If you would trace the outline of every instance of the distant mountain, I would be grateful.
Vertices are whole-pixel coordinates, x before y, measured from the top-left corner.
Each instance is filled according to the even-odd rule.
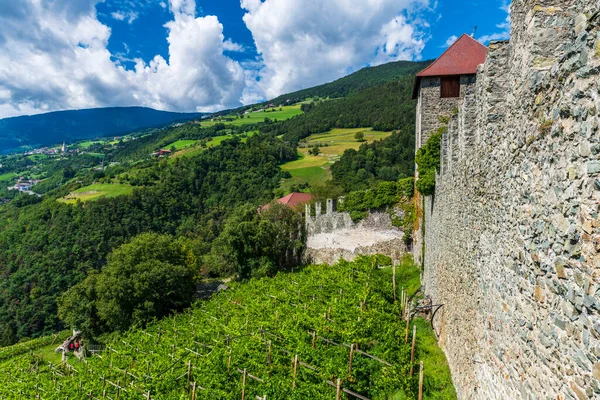
[[[182,122],[202,117],[203,113],[178,113],[162,111],[141,107],[115,107],[107,108],[62,111],[30,116],[13,117],[0,120],[0,153],[10,152],[23,146],[45,146],[65,141],[69,142],[100,137],[123,135],[143,129],[162,126],[177,122]]]

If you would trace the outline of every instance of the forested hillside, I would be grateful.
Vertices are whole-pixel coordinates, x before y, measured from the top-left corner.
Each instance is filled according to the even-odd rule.
[[[307,104],[303,108],[305,114],[295,117],[282,123],[261,126],[261,132],[273,132],[279,135],[283,135],[284,141],[297,142],[311,134],[325,132],[333,128],[348,128],[371,127],[375,130],[386,131],[401,129],[409,126],[414,127],[415,113],[415,103],[411,98],[413,79],[412,75],[407,75],[393,82],[356,92],[344,98]]]
[[[134,191],[132,195],[100,200],[73,206],[57,202],[55,197],[48,197],[42,203],[18,207],[18,203],[0,208],[0,318],[3,328],[13,334],[13,339],[58,331],[60,327],[56,312],[56,298],[71,286],[83,280],[90,271],[99,270],[112,250],[141,232],[157,232],[180,236],[193,236],[201,254],[221,232],[221,224],[237,205],[248,203],[258,205],[271,200],[282,176],[278,165],[297,156],[294,148],[271,136],[250,137],[245,145],[238,139],[229,140],[192,158],[177,159],[174,163],[159,162],[143,172],[153,177],[153,184]]]

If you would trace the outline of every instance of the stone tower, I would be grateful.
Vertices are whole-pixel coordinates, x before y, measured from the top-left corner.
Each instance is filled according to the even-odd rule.
[[[461,100],[472,93],[476,79],[477,67],[485,62],[488,49],[465,33],[435,61],[428,67],[416,75],[413,92],[413,99],[417,99],[416,144],[416,150],[427,142],[433,131],[440,127],[439,116],[451,116]]]
[[[453,44],[435,61],[428,67],[416,75],[413,91],[413,99],[417,99],[416,122],[416,150],[423,146],[434,132],[443,125],[439,117],[450,117],[455,114],[463,103],[473,98],[478,66],[486,61],[487,48],[467,34],[464,34]],[[418,221],[414,234],[414,258],[417,263],[421,263],[422,259],[422,221]],[[417,215],[422,215],[422,200],[418,192],[415,198],[417,211]],[[419,179],[416,172],[414,178]]]

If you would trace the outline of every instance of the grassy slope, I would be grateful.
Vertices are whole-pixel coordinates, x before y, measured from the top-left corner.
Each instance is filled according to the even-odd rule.
[[[290,192],[292,186],[308,182],[311,186],[323,184],[330,178],[329,166],[338,160],[346,149],[358,149],[364,142],[357,142],[354,135],[358,132],[364,132],[366,142],[370,143],[376,140],[379,140],[391,135],[391,132],[379,132],[373,131],[369,128],[359,128],[357,129],[334,129],[329,132],[320,134],[315,134],[310,136],[302,142],[303,147],[299,149],[300,159],[283,165],[282,168],[290,173],[293,177],[282,182],[282,187],[286,192]],[[308,155],[309,149],[315,145],[319,146],[320,152],[318,156]]]
[[[270,112],[272,111],[267,112],[261,111],[247,114],[243,119],[237,119],[233,121],[223,121],[224,123],[238,126],[263,122],[265,118],[269,118],[272,120],[276,119],[279,121],[289,119],[302,113],[300,109],[300,105],[294,105],[292,106],[286,106],[282,107],[282,111],[279,111],[279,108],[275,109],[276,111]],[[220,121],[206,121],[202,122],[202,126],[212,126]]]
[[[0,177],[0,181],[9,181],[16,177],[17,175],[17,174],[13,172],[8,172],[10,173],[1,174]]]
[[[96,200],[102,197],[106,197],[108,198],[123,195],[128,195],[133,192],[134,188],[130,185],[118,184],[93,184],[79,189],[73,192],[58,201],[72,204],[77,202],[77,200],[84,201],[82,202]]]

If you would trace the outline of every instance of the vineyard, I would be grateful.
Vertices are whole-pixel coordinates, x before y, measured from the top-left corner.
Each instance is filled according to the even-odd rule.
[[[403,314],[408,303],[404,300],[418,289],[420,270],[407,261],[394,269],[380,267],[386,263],[383,257],[363,257],[354,262],[341,262],[334,266],[310,266],[297,273],[280,274],[276,277],[231,284],[230,290],[217,293],[210,300],[199,302],[187,312],[114,338],[102,352],[81,361],[71,358],[68,363],[57,365],[46,361],[32,347],[0,364],[0,399],[329,399],[418,399],[421,378],[423,399],[456,399],[447,365],[427,323],[416,318],[407,328]],[[9,353],[0,348],[0,355]]]

